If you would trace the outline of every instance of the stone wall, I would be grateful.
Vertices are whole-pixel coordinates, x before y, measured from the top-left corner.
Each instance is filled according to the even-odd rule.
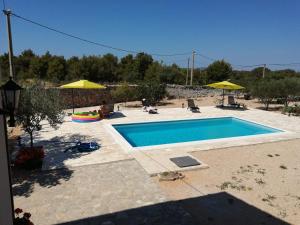
[[[205,88],[198,86],[193,87],[180,85],[167,85],[167,92],[170,97],[177,98],[195,98],[209,96],[220,95],[222,92],[222,90]]]
[[[67,108],[72,108],[73,102],[72,98],[73,100],[74,98],[74,108],[85,107],[101,105],[103,100],[107,103],[111,103],[113,102],[110,92],[111,94],[111,88],[107,88],[105,89],[59,89],[60,91],[60,95],[63,100],[66,109]],[[72,96],[72,90],[73,92],[73,99]]]

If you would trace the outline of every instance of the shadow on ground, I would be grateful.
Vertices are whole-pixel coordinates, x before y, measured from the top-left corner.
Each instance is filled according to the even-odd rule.
[[[218,193],[194,198],[167,202],[141,207],[104,215],[58,224],[56,225],[82,225],[87,224],[128,225],[138,225],[142,224],[147,225],[194,225],[198,224],[209,225],[260,225],[266,225],[270,224],[275,225],[280,224],[287,225],[288,223],[265,212],[225,192]]]
[[[64,152],[64,150],[70,147],[75,146],[78,141],[83,142],[89,142],[93,141],[91,137],[83,135],[77,134],[65,134],[60,136],[56,136],[48,140],[42,140],[40,137],[40,132],[36,132],[34,139],[36,146],[44,146],[45,152],[45,156],[43,166],[44,171],[39,170],[29,171],[13,168],[12,171],[13,187],[13,191],[15,196],[22,196],[29,197],[34,190],[34,185],[38,184],[43,187],[47,187],[49,188],[58,185],[63,181],[69,180],[72,176],[73,171],[67,168],[64,162],[67,160],[79,158],[83,156],[92,153],[88,152],[79,153],[81,152],[72,151]],[[98,151],[101,149],[101,145],[99,149],[95,151]]]
[[[122,118],[126,117],[124,114],[118,111],[116,112],[115,112],[107,119],[113,119]]]
[[[246,108],[242,108],[240,107],[241,108],[227,106],[223,106],[225,107],[216,107],[223,110],[239,111],[245,111],[250,110]]]
[[[173,102],[163,101],[164,102],[159,102],[158,101],[157,106],[161,106],[174,105],[174,103]]]
[[[31,194],[34,190],[34,185],[39,185],[43,187],[50,188],[61,184],[62,181],[66,181],[70,179],[72,175],[73,171],[69,169],[65,168],[63,169],[44,171],[37,170],[31,171],[27,171],[23,170],[13,169],[12,173],[13,191],[14,196],[19,196],[30,197]]]
[[[268,110],[265,110],[267,109],[263,106],[259,106],[261,107],[256,107],[256,109],[258,109],[266,111],[272,111],[270,112],[277,111],[282,111],[284,107],[282,106],[269,106]]]

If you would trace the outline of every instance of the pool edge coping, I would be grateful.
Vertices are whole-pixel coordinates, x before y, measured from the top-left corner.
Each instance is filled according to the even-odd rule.
[[[179,147],[195,146],[201,144],[209,144],[227,141],[237,143],[233,141],[242,140],[250,140],[254,138],[261,137],[275,137],[281,135],[295,134],[296,132],[289,131],[284,129],[275,127],[271,125],[266,125],[250,119],[241,118],[240,116],[215,116],[213,117],[197,118],[187,119],[189,118],[184,119],[180,118],[181,119],[159,120],[154,120],[143,122],[139,121],[135,121],[128,123],[105,123],[104,126],[106,129],[112,136],[125,152],[130,153],[137,151],[146,150],[146,151],[151,150],[160,150]],[[193,120],[212,119],[214,118],[235,118],[241,120],[245,122],[250,122],[255,124],[261,126],[274,129],[280,131],[278,132],[271,133],[252,135],[230,137],[214,139],[195,141],[182,142],[165,144],[146,146],[138,147],[134,147],[112,126],[114,125],[137,124],[141,123],[166,122],[176,121]],[[261,141],[251,140],[255,143],[243,144],[241,145],[249,145],[262,143]],[[263,141],[263,143],[267,143],[273,141]],[[194,152],[192,150],[187,152]],[[235,144],[231,147],[236,146]],[[213,149],[215,148],[210,148]]]

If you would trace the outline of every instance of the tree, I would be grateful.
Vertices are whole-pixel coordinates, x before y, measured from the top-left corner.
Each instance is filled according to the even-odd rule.
[[[210,82],[223,81],[228,79],[232,73],[232,69],[231,65],[223,60],[216,61],[208,66],[206,69],[206,71],[208,82]]]
[[[137,69],[137,64],[135,64],[135,59],[132,57],[134,56],[130,54],[122,58],[121,59],[118,68],[117,72],[118,76],[118,79],[127,82],[133,82],[137,80],[138,80],[139,76],[138,67]]]
[[[252,86],[251,93],[254,97],[256,97],[265,105],[265,109],[268,110],[269,108],[270,103],[276,98],[279,97],[278,88],[278,81],[271,80],[267,81],[268,80],[263,80],[256,83],[256,84]]]
[[[66,80],[76,80],[81,78],[82,77],[81,68],[81,60],[77,57],[71,57],[71,58],[67,60],[66,65],[67,69]]]
[[[144,80],[147,81],[153,81],[160,82],[160,77],[162,73],[162,69],[161,65],[157,62],[155,62],[151,64],[146,71],[145,74]]]
[[[151,64],[153,63],[153,59],[151,55],[144,53],[138,53],[135,58],[135,66],[137,69],[138,75],[137,79],[139,80],[143,80],[145,76],[146,71]]]
[[[19,107],[16,116],[16,120],[19,125],[21,125],[25,132],[29,134],[30,138],[30,144],[33,148],[33,132],[41,129],[41,121],[46,120],[49,122],[50,126],[55,128],[57,125],[63,122],[64,113],[58,90],[52,89],[44,89],[38,85],[34,85],[34,86],[24,89],[21,93]]]
[[[107,54],[105,55],[99,59],[98,69],[98,80],[101,81],[105,81],[112,82],[117,80],[117,74],[118,58],[111,54]]]
[[[66,62],[64,58],[65,57],[54,56],[56,57],[52,57],[48,64],[47,76],[49,80],[56,82],[60,82],[64,80],[66,75]]]
[[[126,102],[136,99],[137,94],[136,91],[136,87],[130,86],[126,83],[124,83],[116,88],[116,89],[111,92],[112,96],[115,102],[125,102],[125,106],[126,104]]]
[[[161,72],[160,76],[160,80],[162,83],[169,84],[185,84],[186,75],[186,71],[184,71],[177,66],[179,65],[173,64],[170,66],[163,66],[160,64],[162,72]]]
[[[296,78],[286,78],[276,81],[277,85],[277,90],[279,97],[283,99],[284,106],[286,107],[289,105],[290,101],[293,101],[297,95],[300,95],[300,80]]]
[[[45,79],[47,75],[48,65],[48,63],[46,61],[39,57],[36,57],[32,59],[29,67],[29,73],[31,78],[41,79]]]
[[[28,78],[32,78],[31,74],[29,72],[30,65],[32,61],[36,56],[31,49],[27,49],[29,50],[25,50],[18,56],[20,57],[14,57],[13,61],[14,65],[14,69],[16,76],[18,79],[23,78],[21,79]]]
[[[264,67],[256,67],[258,68],[254,68],[251,72],[251,75],[254,77],[258,78],[258,79],[263,77],[263,71]],[[265,68],[265,76],[269,76],[269,75],[271,72],[272,71],[268,68]]]
[[[164,98],[166,95],[166,87],[165,85],[153,80],[147,82],[143,82],[138,85],[137,92],[137,96],[140,100],[144,98],[151,104],[154,105]]]
[[[1,71],[0,72],[1,72],[0,77],[0,83],[1,81],[3,82],[8,79],[9,75],[9,58],[7,53],[6,53],[0,56],[0,63],[1,69],[0,67]]]

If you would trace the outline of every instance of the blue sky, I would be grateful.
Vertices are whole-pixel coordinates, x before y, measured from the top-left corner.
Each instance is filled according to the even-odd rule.
[[[219,59],[223,58],[233,64],[250,65],[264,63],[281,63],[300,62],[300,0],[253,0],[249,1],[225,0],[154,0],[150,1],[142,0],[118,0],[110,1],[88,0],[83,1],[75,0],[6,0],[6,4],[14,13],[60,30],[91,40],[114,46],[132,50],[166,54],[196,51],[210,57]],[[73,55],[100,55],[110,52],[120,57],[126,54],[91,45],[59,35],[12,17],[12,24],[14,47],[15,54],[19,54],[24,49],[31,48],[40,55],[48,50],[52,53],[69,57]],[[0,27],[0,33],[1,54],[6,50],[7,43],[6,36],[5,17],[1,14]],[[175,62],[181,65],[185,65],[187,56],[163,58],[166,63]],[[197,56],[195,62],[196,66],[206,66],[210,61]]]

